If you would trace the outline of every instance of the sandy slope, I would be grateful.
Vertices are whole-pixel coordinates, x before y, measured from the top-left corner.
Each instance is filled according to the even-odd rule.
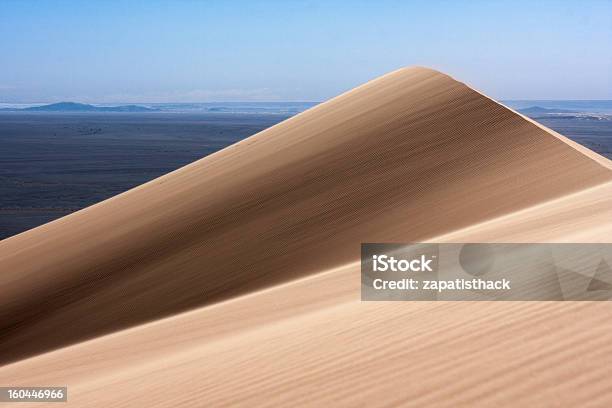
[[[359,303],[359,242],[398,241],[612,242],[612,168],[610,162],[517,114],[447,76],[428,69],[412,68],[393,72],[182,169],[112,199],[0,243],[0,359],[9,365],[0,368],[0,384],[68,384],[74,406],[199,406],[217,403],[326,403],[357,404],[368,398],[370,405],[400,403],[458,405],[538,402],[603,406],[612,402],[612,309],[608,303],[445,303]]]

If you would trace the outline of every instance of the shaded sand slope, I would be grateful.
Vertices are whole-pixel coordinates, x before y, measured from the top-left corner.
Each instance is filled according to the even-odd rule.
[[[15,384],[68,384],[71,407],[164,407],[308,405],[313,406],[382,406],[581,406],[604,407],[612,404],[612,309],[609,302],[359,302],[359,264],[353,263],[297,280],[18,362],[0,368],[0,382]],[[604,242],[612,236],[612,182],[554,200],[433,239],[437,241],[574,242],[576,230],[586,242]]]
[[[610,162],[511,111],[446,75],[423,68],[408,68],[388,74],[206,158],[121,195],[0,243],[0,361],[8,362],[124,328],[224,300],[353,262],[359,258],[359,243],[370,241],[419,241],[447,234],[607,183],[612,179]]]

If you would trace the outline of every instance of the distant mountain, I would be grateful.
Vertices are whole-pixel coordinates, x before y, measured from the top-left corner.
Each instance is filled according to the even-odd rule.
[[[129,105],[106,107],[97,106],[72,102],[61,102],[40,106],[31,107],[20,109],[4,109],[2,110],[39,112],[143,112],[160,111],[157,109],[136,105]]]
[[[538,106],[533,106],[528,108],[522,109],[520,109],[519,112],[529,115],[530,114],[536,114],[559,113],[577,113],[577,111],[562,109],[546,108]]]

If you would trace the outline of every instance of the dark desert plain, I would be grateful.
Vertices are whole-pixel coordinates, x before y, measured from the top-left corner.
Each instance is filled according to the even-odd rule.
[[[228,113],[91,113],[34,113],[0,112],[0,240],[22,232],[108,198],[188,164],[288,118],[288,114]]]
[[[316,104],[314,103],[249,103],[217,104],[166,104],[159,112],[134,113],[0,112],[0,239],[4,239],[58,218],[106,199],[170,172],[274,125]],[[506,105],[518,109],[531,106],[551,106],[549,113],[530,115],[533,119],[608,158],[612,158],[612,116],[608,112],[612,103],[575,101],[508,101]],[[554,113],[556,108],[563,112],[566,106],[573,108],[572,113]],[[593,117],[593,110],[607,113]]]

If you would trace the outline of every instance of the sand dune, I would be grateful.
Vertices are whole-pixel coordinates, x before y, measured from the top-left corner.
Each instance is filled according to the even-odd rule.
[[[612,403],[612,342],[612,309],[605,303],[470,303],[359,303],[359,243],[366,242],[444,241],[449,242],[612,242],[612,167],[610,161],[512,111],[446,75],[424,68],[409,68],[390,73],[186,167],[92,207],[0,242],[0,370],[0,384],[67,384],[74,406],[192,406],[232,404],[367,404],[511,405],[531,403],[605,406]]]

